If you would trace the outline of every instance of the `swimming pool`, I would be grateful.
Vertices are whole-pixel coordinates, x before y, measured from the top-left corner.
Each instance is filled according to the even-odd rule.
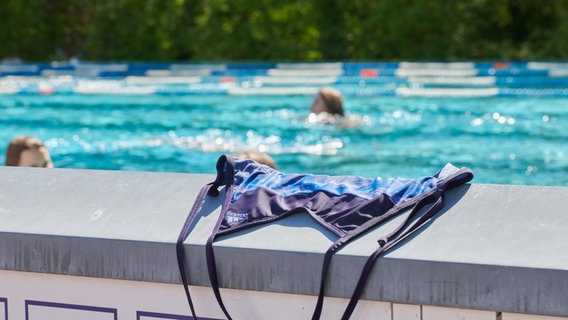
[[[6,146],[11,138],[20,134],[34,135],[45,141],[51,152],[56,167],[64,168],[212,173],[219,154],[250,150],[271,153],[282,172],[393,177],[412,177],[436,172],[447,162],[473,169],[476,183],[568,186],[568,95],[564,95],[563,76],[549,79],[546,87],[530,86],[496,86],[479,75],[451,76],[428,75],[430,82],[408,84],[408,76],[373,74],[370,68],[361,68],[370,75],[328,83],[323,82],[325,77],[338,77],[324,73],[301,77],[303,83],[286,78],[277,82],[278,75],[264,75],[264,85],[259,85],[251,78],[238,80],[238,75],[220,75],[212,81],[191,82],[187,74],[126,77],[122,75],[83,79],[74,74],[67,78],[39,75],[4,75],[4,94],[0,95],[0,144]],[[346,112],[357,120],[358,125],[345,127],[317,124],[306,120],[313,93],[321,85],[329,85],[344,91]],[[525,94],[487,94],[496,90],[525,90]],[[453,80],[452,86],[443,84],[445,79]],[[122,86],[128,78],[134,85]],[[20,84],[7,85],[7,79]],[[534,81],[534,74],[523,81]],[[5,148],[1,148],[0,156],[4,157]]]

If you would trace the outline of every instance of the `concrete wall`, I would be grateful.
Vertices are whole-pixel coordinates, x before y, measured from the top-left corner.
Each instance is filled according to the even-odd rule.
[[[54,311],[60,319],[71,319],[80,313],[82,319],[187,319],[189,312],[181,284],[175,253],[175,241],[200,188],[214,178],[210,175],[1,167],[0,172],[0,320],[29,319],[48,319]],[[405,241],[381,258],[375,266],[353,319],[486,319],[507,320],[568,318],[568,237],[565,227],[568,223],[568,188],[486,185],[472,184],[448,192],[445,209],[425,229]],[[235,319],[309,319],[315,302],[323,254],[335,237],[304,215],[296,215],[280,221],[219,239],[214,246],[224,301]],[[363,236],[337,253],[330,267],[323,319],[339,318],[368,254],[376,248],[376,240],[394,227],[396,220]],[[185,244],[191,288],[199,317],[223,319],[210,288],[205,263],[204,244],[220,211],[221,196],[207,200],[195,225]]]

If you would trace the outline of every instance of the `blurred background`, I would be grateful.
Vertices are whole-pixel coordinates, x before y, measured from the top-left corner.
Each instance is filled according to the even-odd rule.
[[[17,135],[34,135],[45,142],[57,168],[67,168],[214,173],[214,163],[220,154],[244,151],[266,152],[273,156],[282,172],[377,176],[415,176],[433,173],[448,162],[474,169],[477,183],[491,183],[568,186],[568,0],[300,0],[118,0],[98,1],[76,0],[0,0],[0,158],[4,158],[6,145]],[[347,114],[359,120],[358,125],[338,126],[317,125],[306,121],[313,96],[320,86],[333,86],[344,94]]]
[[[296,61],[337,60],[423,60],[454,59],[493,60],[564,59],[568,54],[568,0],[382,0],[378,1],[356,0],[329,1],[325,0],[294,1],[272,0],[122,0],[100,1],[74,0],[1,0],[0,6],[0,59],[8,60],[43,61],[66,60],[74,58],[86,61],[132,60],[141,61],[224,61],[247,60]]]

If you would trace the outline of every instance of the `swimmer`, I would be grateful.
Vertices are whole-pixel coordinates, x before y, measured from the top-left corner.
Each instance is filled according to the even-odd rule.
[[[277,166],[274,160],[268,154],[260,152],[246,151],[244,152],[240,152],[233,155],[235,158],[248,159],[252,160],[260,164],[266,165],[274,169],[277,169]]]
[[[343,107],[343,96],[341,92],[332,88],[325,87],[319,89],[314,98],[310,108],[310,113],[307,119],[307,123],[318,124],[334,125],[338,127],[347,128],[359,127],[363,125],[368,125],[370,121],[368,117],[363,117],[359,115],[350,115],[346,116]]]
[[[30,136],[18,136],[11,141],[6,152],[6,166],[13,166],[36,167],[53,168],[53,163],[48,150],[41,140]]]
[[[326,113],[332,115],[344,116],[343,103],[343,97],[341,93],[337,90],[330,88],[321,88],[317,92],[311,105],[310,112],[316,114]]]

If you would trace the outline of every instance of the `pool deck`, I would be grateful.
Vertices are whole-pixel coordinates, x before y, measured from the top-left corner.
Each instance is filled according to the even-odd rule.
[[[551,187],[468,184],[448,191],[444,209],[428,226],[404,241],[377,261],[368,282],[362,299],[396,303],[552,316],[568,317],[568,187]],[[213,180],[214,176],[193,174],[0,167],[0,271],[4,270],[174,284],[181,284],[176,258],[175,242],[201,186]],[[305,215],[299,214],[274,223],[221,238],[214,244],[220,284],[224,288],[317,296],[323,254],[335,237]],[[325,296],[345,298],[350,296],[366,258],[377,246],[376,240],[394,227],[395,220],[368,233],[339,251],[331,261]],[[190,285],[209,287],[204,247],[219,213],[222,197],[207,199],[185,245]]]

